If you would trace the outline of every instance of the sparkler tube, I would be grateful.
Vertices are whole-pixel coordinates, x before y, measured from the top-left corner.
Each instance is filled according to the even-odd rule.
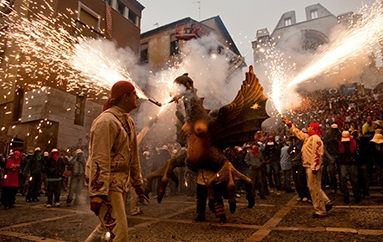
[[[149,98],[148,101],[149,101],[156,105],[160,107],[163,105],[157,101],[155,101]]]
[[[107,242],[110,238],[110,232],[108,231],[106,226],[99,213],[98,217],[100,221],[100,222],[105,230],[106,231],[105,234],[105,239]]]
[[[142,199],[143,197],[145,201],[149,203],[150,202],[148,197],[143,194],[144,195],[141,195]]]

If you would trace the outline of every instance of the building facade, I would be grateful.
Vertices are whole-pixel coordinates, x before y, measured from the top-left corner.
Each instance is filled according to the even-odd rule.
[[[42,20],[53,23],[52,34],[64,27],[65,32],[73,36],[79,35],[94,38],[104,38],[114,41],[119,48],[129,47],[137,56],[139,53],[141,13],[144,8],[137,0],[67,0],[63,1],[55,0],[49,2],[41,0],[32,1],[8,0],[9,6],[0,6],[2,11],[8,14],[8,18],[1,16],[0,23],[5,33],[0,38],[1,81],[0,100],[0,152],[5,153],[13,149],[18,149],[25,152],[38,146],[45,150],[49,150],[55,147],[63,150],[73,146],[78,143],[81,138],[85,143],[92,122],[102,111],[102,104],[105,100],[92,96],[87,92],[86,87],[80,88],[68,89],[64,71],[58,74],[53,71],[39,71],[43,65],[48,65],[53,63],[44,63],[44,57],[34,58],[23,54],[18,45],[13,43],[10,37],[15,32],[7,24],[11,15],[15,22],[20,18],[25,18],[32,22],[36,20]],[[27,70],[23,66],[34,62],[35,69]],[[62,47],[66,46],[65,39],[63,39]]]
[[[255,68],[262,72],[265,61],[265,57],[270,49],[277,50],[283,54],[290,64],[294,64],[295,70],[300,70],[307,65],[311,58],[320,52],[320,48],[330,43],[334,39],[333,35],[353,27],[353,24],[357,23],[359,19],[364,16],[350,12],[344,13],[337,16],[332,13],[320,4],[315,4],[305,7],[305,20],[301,22],[297,22],[295,11],[290,11],[283,14],[277,23],[276,27],[270,34],[267,28],[257,30],[255,41],[252,42],[253,54]],[[368,81],[374,85],[381,82],[381,77],[382,71],[373,64],[357,67],[358,73],[354,75],[339,75],[339,79],[343,80],[345,84],[357,82],[364,82]],[[367,53],[367,58],[371,63],[375,63],[373,59],[374,53]],[[345,62],[339,63],[339,69],[345,69]],[[318,81],[322,81],[324,77],[318,76]],[[334,78],[338,78],[336,75]]]
[[[219,54],[225,55],[229,61],[233,70],[245,65],[244,59],[241,55],[230,35],[219,16],[217,16],[201,21],[197,21],[188,17],[171,23],[157,28],[141,34],[140,47],[140,60],[142,64],[146,64],[154,72],[166,69],[178,63],[182,62],[182,55],[180,55],[180,51],[187,41],[209,35],[214,33],[217,36],[218,46],[217,50],[212,50]]]

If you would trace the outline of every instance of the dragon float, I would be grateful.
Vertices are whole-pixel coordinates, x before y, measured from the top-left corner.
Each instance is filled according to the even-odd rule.
[[[235,185],[234,181],[240,181],[244,183],[246,187],[246,197],[249,209],[255,205],[255,195],[252,190],[253,183],[248,177],[236,170],[232,164],[224,155],[223,150],[227,147],[242,145],[247,142],[251,142],[256,131],[260,130],[262,122],[269,117],[265,109],[267,99],[252,66],[250,66],[240,89],[232,102],[218,109],[209,111],[204,108],[202,101],[196,94],[196,90],[193,85],[193,80],[186,74],[175,79],[174,83],[184,86],[185,91],[173,99],[178,102],[182,100],[184,105],[184,115],[179,111],[176,112],[177,118],[184,123],[180,131],[182,136],[178,136],[177,141],[182,144],[182,137],[186,142],[187,150],[174,158],[167,161],[164,166],[153,172],[147,176],[147,185],[145,191],[147,197],[152,190],[152,182],[156,179],[160,179],[159,186],[157,193],[157,200],[160,204],[164,196],[169,179],[171,179],[178,185],[179,181],[174,172],[175,167],[186,166],[194,171],[200,169],[209,170],[216,173],[213,177],[209,179],[206,185],[208,190],[209,206],[214,203],[216,199],[213,187],[215,183],[223,183],[225,188],[224,194],[224,198],[228,200],[231,214],[236,211]]]

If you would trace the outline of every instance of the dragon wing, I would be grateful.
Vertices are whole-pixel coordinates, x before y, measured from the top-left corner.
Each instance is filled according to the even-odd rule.
[[[262,122],[269,117],[266,111],[265,107],[267,99],[263,92],[263,88],[260,84],[258,78],[255,76],[253,67],[251,65],[245,75],[245,79],[242,84],[235,98],[231,103],[219,108],[217,116],[212,126],[213,130],[213,145],[222,149],[232,146],[238,145],[242,145],[247,142],[252,141],[256,131],[261,129]]]

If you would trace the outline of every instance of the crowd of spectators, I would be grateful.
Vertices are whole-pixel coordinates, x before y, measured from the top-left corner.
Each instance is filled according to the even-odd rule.
[[[342,155],[339,146],[342,142],[342,132],[347,130],[351,138],[357,142],[357,149],[355,153],[358,170],[358,190],[353,193],[360,194],[356,198],[356,202],[363,198],[369,198],[369,188],[371,184],[381,182],[383,193],[383,172],[380,172],[383,163],[382,158],[379,154],[379,143],[370,142],[382,126],[383,112],[383,97],[378,91],[372,90],[355,89],[353,93],[346,93],[323,90],[311,92],[301,92],[301,103],[294,109],[285,114],[296,126],[304,131],[311,122],[317,122],[321,127],[323,134],[322,138],[326,147],[326,152],[323,162],[323,174],[322,185],[324,189],[330,189],[332,193],[342,192],[345,197],[345,203],[349,202],[345,188],[342,189],[341,180],[347,179],[340,172]],[[279,196],[284,192],[298,192],[300,200],[312,202],[306,184],[296,184],[305,183],[304,174],[294,178],[295,174],[302,173],[299,161],[299,145],[295,139],[291,137],[284,123],[281,121],[276,125],[265,127],[254,135],[254,140],[237,147],[228,147],[225,151],[226,156],[238,170],[256,180],[255,186],[261,199],[266,199],[267,195],[274,193]],[[181,148],[177,143],[169,144],[160,147],[141,147],[141,164],[144,178],[149,173],[162,166],[169,157],[173,157]],[[179,175],[181,187],[175,192],[174,188],[169,189],[170,194],[181,192],[187,182],[189,186],[185,193],[194,196],[190,186],[193,180],[186,177],[193,177],[184,170],[180,170]],[[236,183],[237,197],[241,196],[245,189],[240,182]],[[253,154],[261,154],[259,161],[253,163],[254,155],[246,161],[246,155],[251,152]],[[168,156],[161,158],[160,154],[165,152]],[[152,191],[155,195],[155,186]],[[301,191],[296,191],[299,186]]]
[[[318,122],[322,130],[326,153],[323,163],[322,187],[331,189],[331,193],[336,193],[338,189],[343,193],[341,181],[343,178],[340,170],[341,154],[339,146],[342,140],[342,132],[348,131],[351,138],[357,142],[357,148],[355,152],[358,176],[358,190],[362,199],[370,197],[369,190],[370,185],[380,182],[383,191],[383,160],[380,147],[383,140],[376,139],[380,134],[383,123],[383,95],[375,90],[358,90],[352,93],[330,92],[326,90],[320,90],[313,92],[301,92],[301,104],[284,115],[303,131],[313,121]],[[296,188],[302,186],[294,177],[298,170],[296,157],[298,150],[296,141],[289,133],[285,124],[281,121],[276,125],[265,127],[254,135],[254,140],[237,147],[229,147],[224,151],[227,157],[239,171],[253,178],[256,182],[255,186],[261,199],[265,199],[268,194],[275,193],[278,197],[284,192],[298,192],[300,200],[307,201],[311,200],[305,183],[299,192]],[[140,158],[143,177],[163,166],[167,160],[177,155],[183,148],[175,142],[157,146],[145,144],[140,146]],[[167,192],[168,196],[172,194],[184,193],[191,197],[195,197],[195,176],[185,168],[177,168],[176,173],[180,181],[180,185],[177,189],[171,181]],[[19,192],[27,196],[26,201],[33,201],[38,200],[37,194],[33,196],[28,196],[27,191],[31,192],[30,181],[26,180],[32,175],[25,173],[26,162],[34,156],[36,151],[31,151],[22,157],[20,168]],[[60,152],[61,156],[66,163],[69,171],[71,166],[69,161],[84,151],[85,160],[87,153],[87,143],[80,139],[69,154],[65,151]],[[237,197],[244,191],[244,185],[236,183]],[[63,174],[63,186],[66,190],[69,185],[68,175]],[[6,159],[0,156],[0,165],[5,167]],[[155,181],[152,195],[156,195],[157,185]],[[253,155],[246,160],[246,156],[250,151]],[[41,182],[47,187],[41,179],[38,185],[41,190]],[[73,199],[71,195],[67,202],[71,203]],[[302,184],[304,177],[300,178]],[[290,175],[294,178],[290,181]],[[40,190],[35,192],[40,194]],[[345,203],[350,202],[345,199]]]
[[[69,191],[66,202],[67,206],[81,204],[85,203],[84,169],[87,157],[87,145],[80,139],[78,143],[67,150],[59,150],[55,148],[50,150],[43,150],[39,147],[30,150],[26,153],[19,152],[18,150],[11,151],[7,156],[0,154],[0,190],[2,197],[9,197],[6,192],[10,183],[12,186],[12,195],[14,189],[16,189],[10,203],[2,199],[1,203],[5,209],[13,208],[15,201],[15,197],[17,192],[24,196],[27,203],[40,202],[41,197],[47,196],[47,209],[53,206],[60,207],[60,200],[61,190]],[[13,168],[15,162],[15,154],[19,154],[17,161],[17,170]],[[15,170],[17,174],[13,176],[9,175]]]

